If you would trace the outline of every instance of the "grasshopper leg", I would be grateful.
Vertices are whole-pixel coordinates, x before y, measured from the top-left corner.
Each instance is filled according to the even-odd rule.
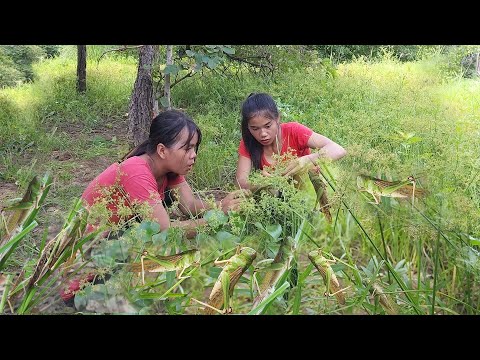
[[[220,310],[215,307],[212,306],[208,304],[198,300],[192,297],[191,299],[201,304],[202,305],[212,309],[212,310],[216,311],[220,314],[224,314],[224,311]]]
[[[225,260],[218,261],[218,257],[214,262],[214,265],[217,266],[221,266],[229,262],[229,259]]]
[[[180,281],[180,279],[185,279],[190,277],[192,276],[186,276],[182,277],[182,275],[187,267],[183,267],[179,273],[177,269],[177,277]]]
[[[141,263],[142,273],[141,271],[142,277],[142,284],[145,285],[145,281],[144,277],[145,273],[144,266],[144,257],[148,254],[145,250],[141,256],[140,261],[141,259]]]

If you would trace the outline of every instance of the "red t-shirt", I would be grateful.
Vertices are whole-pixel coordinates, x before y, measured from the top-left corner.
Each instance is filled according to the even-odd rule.
[[[142,158],[137,156],[133,156],[119,164],[115,163],[111,165],[94,179],[87,187],[82,195],[82,199],[90,206],[105,196],[104,192],[108,191],[113,201],[109,203],[107,207],[112,211],[113,215],[110,221],[117,223],[119,219],[116,213],[116,208],[115,204],[122,198],[126,206],[134,202],[147,202],[153,206],[164,199],[166,188],[186,181],[183,175],[172,179],[165,177],[163,182],[159,188],[156,181],[147,162]],[[122,190],[118,192],[113,185],[119,185]]]
[[[311,153],[310,149],[307,144],[309,139],[313,132],[311,129],[297,122],[289,122],[285,123],[281,123],[282,143],[282,148],[280,154],[281,155],[290,151],[298,157],[302,157]],[[250,154],[247,149],[242,138],[239,145],[238,153],[244,157],[251,158]],[[263,153],[262,153],[260,169],[262,169],[266,166],[270,166]]]

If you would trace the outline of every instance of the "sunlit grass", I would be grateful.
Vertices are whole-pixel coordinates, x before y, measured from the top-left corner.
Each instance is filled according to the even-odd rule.
[[[174,105],[186,110],[200,126],[204,135],[194,170],[187,178],[196,190],[233,187],[241,120],[240,105],[249,93],[263,91],[270,93],[279,105],[283,121],[298,121],[344,146],[349,153],[345,158],[330,165],[336,192],[329,188],[334,224],[328,225],[323,218],[318,224],[320,233],[314,242],[308,239],[300,245],[299,275],[309,264],[304,255],[318,247],[344,262],[335,272],[344,285],[349,287],[346,307],[340,310],[335,301],[322,295],[325,288],[320,276],[315,270],[304,280],[301,301],[294,306],[299,313],[385,313],[372,295],[368,271],[372,271],[396,298],[402,313],[475,313],[478,309],[478,280],[479,272],[477,246],[471,246],[469,237],[480,239],[480,82],[476,79],[447,78],[443,75],[437,59],[403,63],[386,58],[376,62],[361,60],[339,65],[336,78],[328,77],[322,68],[312,67],[277,74],[275,78],[267,80],[245,74],[238,80],[210,75],[189,79],[175,87],[172,92]],[[116,161],[126,150],[125,145],[88,134],[87,130],[122,117],[127,110],[129,98],[136,74],[136,65],[132,58],[106,57],[98,63],[92,60],[87,65],[87,94],[79,96],[75,91],[76,62],[73,54],[35,65],[37,82],[0,91],[0,95],[13,108],[0,114],[1,125],[13,122],[0,133],[3,144],[8,144],[15,134],[24,137],[21,147],[35,141],[34,149],[47,153],[55,149],[73,150],[75,161],[103,156]],[[401,180],[412,174],[419,179],[416,185],[428,191],[427,199],[414,202],[384,198],[379,206],[368,204],[356,187],[356,175],[360,172],[390,180]],[[47,164],[48,159],[34,166],[50,166],[56,173],[57,188],[66,198],[57,202],[63,207],[67,197],[79,196],[83,190],[76,184],[69,185],[75,178],[75,167],[55,163]],[[35,170],[17,162],[14,154],[1,144],[0,149],[6,156],[3,168],[8,170],[8,181],[25,178]],[[54,126],[67,126],[80,123],[84,137],[75,143],[60,132],[55,136]],[[293,290],[288,302],[273,304],[268,313],[292,312],[295,290]],[[214,281],[203,272],[192,289],[199,294],[203,291],[203,280]],[[242,301],[236,304],[243,313],[252,310]],[[391,269],[384,263],[376,269],[373,258],[390,263]],[[392,269],[407,288],[401,289],[393,276]],[[216,242],[201,244],[213,251]],[[247,297],[245,287],[241,295]]]

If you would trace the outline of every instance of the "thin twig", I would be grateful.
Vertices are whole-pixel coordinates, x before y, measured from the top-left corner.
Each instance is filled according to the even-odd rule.
[[[141,47],[145,45],[138,45],[134,46],[126,46],[119,48],[111,49],[106,51],[102,53],[102,55],[98,58],[97,63],[98,64],[103,56],[110,52],[119,51],[125,51],[125,50],[141,48]]]

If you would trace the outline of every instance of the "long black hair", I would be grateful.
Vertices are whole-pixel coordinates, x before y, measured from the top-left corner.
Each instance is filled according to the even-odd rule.
[[[150,127],[149,138],[125,155],[122,160],[124,160],[134,156],[138,156],[146,153],[151,154],[155,153],[159,143],[161,143],[168,148],[175,144],[180,133],[185,127],[188,131],[188,138],[186,142],[182,147],[188,145],[196,133],[198,136],[198,140],[195,151],[198,152],[198,148],[201,142],[202,136],[200,128],[195,123],[187,114],[177,110],[168,110],[161,113],[153,119]]]
[[[251,133],[248,127],[249,120],[254,117],[260,115],[269,119],[274,120],[278,119],[279,113],[275,102],[271,96],[265,93],[251,93],[243,103],[241,111],[242,115],[242,120],[241,127],[243,140],[247,149],[250,154],[254,169],[260,169],[263,147],[254,137]]]

